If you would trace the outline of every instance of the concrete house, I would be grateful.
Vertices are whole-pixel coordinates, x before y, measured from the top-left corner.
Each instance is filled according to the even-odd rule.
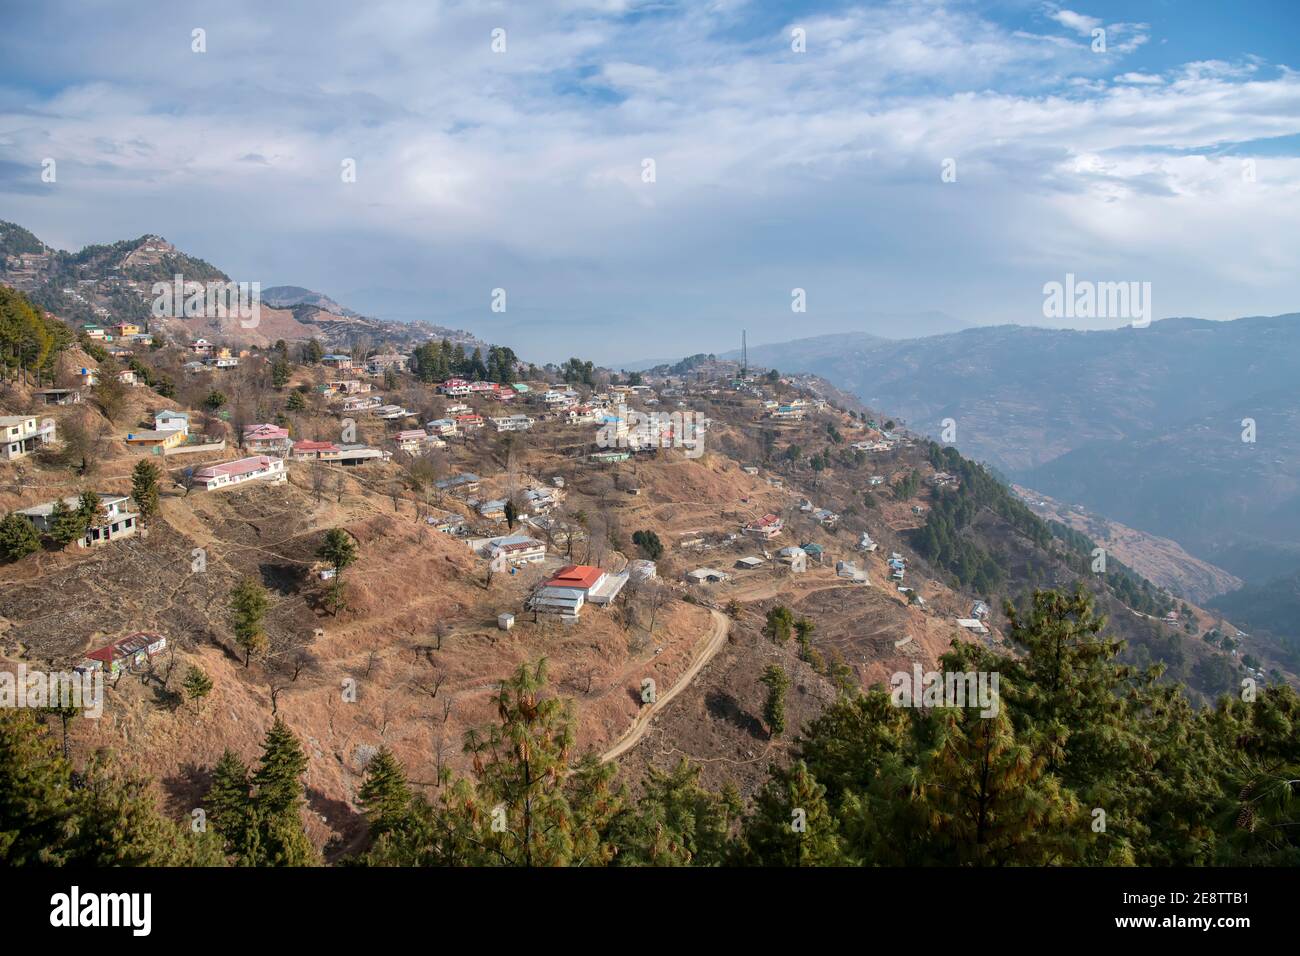
[[[612,603],[628,580],[628,573],[611,574],[597,567],[582,565],[570,565],[562,568],[554,575],[545,581],[529,600],[528,607],[540,613],[557,614],[562,617],[577,618],[582,606],[587,603],[603,606]]]
[[[138,514],[127,509],[131,498],[126,496],[97,493],[100,500],[102,515],[76,544],[81,547],[90,547],[132,536],[136,533]],[[29,520],[39,532],[48,533],[52,530],[52,517],[56,501],[52,501],[14,512]],[[65,509],[74,510],[81,504],[78,496],[70,496],[62,499]]]
[[[53,419],[47,419],[39,423],[36,416],[0,416],[0,458],[11,460],[23,458],[40,448],[49,444],[55,440],[56,426]]]
[[[287,429],[268,423],[251,425],[245,429],[243,435],[243,444],[248,450],[263,453],[287,455],[294,445]]]
[[[434,484],[440,491],[471,494],[479,489],[480,477],[471,473],[462,473],[438,481]]]
[[[47,405],[63,406],[73,404],[79,404],[82,399],[81,393],[78,389],[48,388],[34,391],[33,395],[38,397]]]
[[[287,480],[287,476],[284,459],[263,455],[260,455],[204,467],[195,471],[193,477],[194,482],[207,490],[215,490],[259,480],[281,483]]]
[[[510,431],[522,431],[530,429],[535,421],[527,415],[519,414],[510,416],[492,418],[491,420],[498,433]]]
[[[176,447],[185,443],[187,439],[186,433],[175,429],[167,430],[146,430],[128,433],[124,440],[126,444],[135,448],[145,448],[149,449],[160,448],[164,449]]]
[[[89,653],[84,661],[76,667],[78,671],[104,670],[110,678],[116,678],[123,670],[140,671],[147,667],[149,660],[167,648],[167,641],[163,634],[140,632]]]
[[[745,526],[742,530],[743,534],[757,537],[763,540],[769,540],[778,536],[782,533],[783,527],[782,519],[777,515],[769,513]]]
[[[190,424],[190,413],[186,411],[174,410],[163,410],[156,413],[154,417],[154,429],[158,431],[178,430],[187,436]]]
[[[339,447],[332,442],[308,440],[302,440],[294,443],[291,451],[292,457],[296,460],[303,461],[322,458],[326,455],[340,451]]]
[[[546,548],[543,542],[525,535],[508,535],[489,539],[478,550],[481,555],[491,560],[503,554],[506,560],[512,567],[544,562],[546,554]]]

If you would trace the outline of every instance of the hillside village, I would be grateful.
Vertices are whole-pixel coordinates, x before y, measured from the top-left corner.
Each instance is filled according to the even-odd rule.
[[[930,669],[955,642],[1008,651],[1003,601],[1034,587],[1090,587],[1137,665],[1158,662],[1208,700],[1248,674],[1262,681],[1296,681],[1227,621],[1169,596],[1116,563],[1107,576],[1088,573],[1091,541],[1058,537],[979,467],[811,379],[721,362],[676,373],[617,374],[578,360],[538,368],[504,347],[470,353],[446,340],[410,348],[381,341],[330,352],[315,338],[252,343],[137,322],[69,324],[39,309],[41,356],[5,364],[0,544],[0,646],[6,667],[23,662],[106,673],[111,682],[104,719],[72,724],[73,752],[109,747],[156,782],[166,805],[181,811],[203,795],[207,772],[227,748],[251,754],[272,719],[284,719],[305,741],[310,839],[330,857],[356,849],[365,832],[356,801],[367,763],[381,746],[398,757],[416,783],[472,769],[464,735],[492,720],[492,691],[516,666],[546,657],[556,692],[574,700],[578,747],[637,770],[670,770],[682,756],[702,765],[702,781],[752,796],[791,744],[764,725],[764,674],[774,665],[789,675],[788,720],[796,728],[825,710],[843,687],[869,688],[916,664]],[[795,643],[769,638],[783,614],[800,623]],[[241,600],[264,606],[254,628],[240,627]]]

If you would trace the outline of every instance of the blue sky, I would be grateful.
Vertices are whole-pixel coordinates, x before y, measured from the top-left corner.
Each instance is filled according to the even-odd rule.
[[[7,10],[0,40],[0,213],[63,249],[157,232],[243,281],[310,286],[368,314],[461,326],[541,361],[580,355],[609,363],[733,348],[743,327],[754,344],[842,330],[907,335],[910,315],[940,310],[962,323],[1058,324],[1042,315],[1043,285],[1071,274],[1096,281],[1150,282],[1155,314],[1223,318],[1300,310],[1300,50],[1300,7],[1290,2],[1126,2],[692,3],[561,0],[521,3],[235,3],[38,3]],[[793,288],[806,289],[807,313],[790,312]],[[42,159],[57,160],[57,182],[40,182]],[[506,289],[506,312],[490,311],[492,289]],[[1089,329],[1126,324],[1106,318],[1068,322]],[[192,52],[193,29],[206,30],[206,53]],[[342,182],[343,160],[356,160],[356,182]],[[490,49],[495,28],[505,29],[505,53]],[[944,160],[955,160],[956,182],[941,181]],[[643,160],[655,160],[655,182],[643,181]],[[807,38],[804,53],[791,49],[796,28]],[[1105,30],[1105,51],[1093,50],[1095,29]]]

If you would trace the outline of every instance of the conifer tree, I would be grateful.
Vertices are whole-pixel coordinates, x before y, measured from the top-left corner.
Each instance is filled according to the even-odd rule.
[[[251,778],[253,790],[252,809],[258,832],[258,865],[283,866],[305,866],[319,863],[318,855],[304,832],[300,810],[303,800],[302,776],[306,770],[308,761],[295,735],[281,719],[277,718],[264,739],[262,756]]]
[[[767,612],[764,633],[771,638],[774,642],[779,644],[786,643],[790,638],[793,625],[793,616],[789,608],[782,605],[778,605]]]
[[[336,615],[343,603],[343,571],[355,561],[357,556],[356,545],[352,538],[344,529],[335,528],[327,531],[323,542],[317,553],[318,557],[328,562],[334,571],[331,590],[331,606]]]
[[[160,472],[158,466],[146,457],[137,463],[132,473],[132,496],[141,515],[146,521],[156,515],[159,509],[160,501],[159,484]]]
[[[839,826],[825,799],[825,789],[816,780],[803,762],[799,761],[787,769],[773,767],[768,781],[756,797],[753,813],[745,821],[740,852],[742,861],[751,865],[797,867],[842,865],[844,861],[838,832]]]
[[[239,865],[255,865],[257,844],[252,803],[250,791],[249,768],[234,752],[227,748],[213,769],[210,786],[203,805],[209,827],[222,838],[225,852]]]
[[[411,813],[412,794],[407,783],[404,770],[388,748],[382,746],[367,765],[364,779],[358,794],[358,803],[366,817],[370,835],[374,838],[399,829],[406,823]]]
[[[0,523],[0,555],[7,561],[16,561],[41,549],[40,540],[32,524],[22,516],[10,512]]]
[[[671,772],[649,768],[642,795],[633,808],[622,814],[614,826],[612,842],[620,849],[614,863],[624,866],[716,866],[726,862],[731,852],[730,829],[741,813],[740,800],[733,787],[719,796],[699,784],[700,767],[682,759]]]
[[[776,664],[770,664],[765,668],[761,681],[767,688],[767,693],[764,706],[764,719],[768,726],[770,736],[775,737],[779,736],[785,731],[785,695],[790,682],[783,668]]]
[[[213,682],[203,670],[197,666],[191,665],[187,670],[186,675],[182,683],[182,687],[189,699],[197,706],[211,691],[213,687]]]
[[[266,588],[252,577],[242,578],[231,594],[230,605],[233,627],[237,644],[244,652],[244,666],[248,668],[253,653],[263,654],[269,644],[263,628],[263,624],[267,603]]]
[[[50,518],[50,537],[57,543],[64,546],[82,538],[86,534],[88,521],[80,509],[70,509],[61,498],[54,503]]]

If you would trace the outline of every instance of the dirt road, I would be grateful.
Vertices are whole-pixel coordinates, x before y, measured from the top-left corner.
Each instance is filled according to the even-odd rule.
[[[655,703],[644,707],[626,733],[607,751],[600,758],[602,763],[617,759],[637,744],[649,728],[651,719],[682,690],[689,685],[707,663],[714,657],[724,644],[729,633],[731,622],[726,615],[716,610],[710,610],[713,620],[712,632],[703,648],[673,687],[666,692],[658,695]]]

